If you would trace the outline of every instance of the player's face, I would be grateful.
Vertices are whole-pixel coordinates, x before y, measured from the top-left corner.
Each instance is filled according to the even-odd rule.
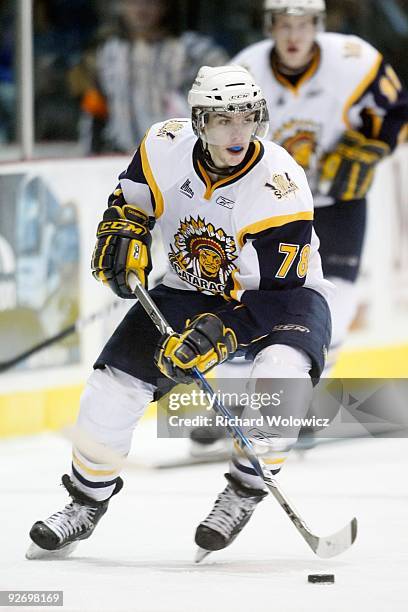
[[[208,121],[204,130],[204,138],[208,144],[208,148],[213,161],[216,166],[222,168],[239,165],[243,160],[247,152],[253,134],[256,129],[256,113],[251,111],[243,113],[231,113],[215,112],[209,113]]]
[[[120,0],[120,10],[126,24],[132,32],[136,32],[141,34],[154,30],[159,26],[165,11],[165,5],[163,0]]]
[[[271,33],[275,41],[275,48],[282,63],[286,66],[293,69],[302,68],[310,59],[315,38],[317,32],[314,17],[310,15],[302,16],[276,15],[274,19]]]

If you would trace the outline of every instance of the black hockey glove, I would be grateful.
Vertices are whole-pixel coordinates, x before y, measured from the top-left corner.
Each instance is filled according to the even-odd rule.
[[[192,382],[191,370],[194,366],[203,373],[207,372],[215,366],[223,362],[237,350],[237,339],[235,334],[230,328],[226,328],[219,317],[210,313],[206,313],[197,316],[191,321],[187,321],[186,327],[182,333],[163,336],[160,340],[155,355],[155,362],[160,371],[166,376],[178,382]]]
[[[350,130],[345,132],[334,150],[321,160],[321,170],[319,190],[322,194],[330,196],[337,200],[348,201],[365,197],[374,177],[374,166],[390,152],[390,148],[385,142],[367,138],[357,131]]]
[[[151,257],[150,253],[151,241],[151,234],[149,228],[149,218],[144,212],[131,205],[124,205],[123,207],[111,206],[104,213],[103,220],[99,225],[97,231],[97,240],[91,261],[92,273],[96,279],[108,285],[114,293],[123,298],[136,298],[127,283],[127,277],[130,272],[135,272],[143,284],[147,289],[147,278],[151,268]]]

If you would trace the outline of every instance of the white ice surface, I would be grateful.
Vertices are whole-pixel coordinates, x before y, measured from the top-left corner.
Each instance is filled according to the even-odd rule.
[[[143,424],[137,432],[131,459],[135,462],[124,474],[125,486],[121,494],[112,500],[108,512],[91,538],[81,543],[72,557],[62,561],[28,561],[23,557],[29,543],[28,532],[33,522],[61,508],[68,499],[58,483],[60,475],[69,470],[70,449],[67,441],[57,436],[47,435],[0,442],[1,534],[0,589],[64,590],[64,611],[207,612],[275,611],[280,612],[362,612],[407,611],[408,607],[407,571],[408,565],[408,440],[366,440],[327,445],[311,450],[302,458],[294,454],[288,461],[281,478],[282,485],[313,530],[322,534],[334,532],[355,515],[359,521],[359,533],[355,545],[342,556],[329,560],[320,560],[313,555],[272,497],[262,503],[239,538],[228,548],[212,555],[200,566],[193,563],[195,527],[209,510],[216,495],[224,487],[223,464],[160,471],[138,468],[135,461],[160,459],[181,452],[187,441],[154,440],[153,422]],[[308,573],[335,573],[336,583],[328,586],[306,583]]]

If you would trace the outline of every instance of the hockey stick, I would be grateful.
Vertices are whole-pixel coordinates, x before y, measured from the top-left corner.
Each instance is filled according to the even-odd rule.
[[[266,486],[293,523],[298,531],[316,555],[322,558],[330,558],[342,553],[350,547],[356,539],[357,531],[357,519],[353,518],[345,527],[330,536],[322,537],[313,534],[280,487],[264,463],[256,455],[252,444],[239,427],[233,424],[233,418],[228,409],[220,402],[211,386],[198,369],[193,368],[193,377],[199,388],[212,398],[214,411],[225,418],[228,431],[252,465],[257,474],[262,478]],[[170,334],[174,332],[136,275],[132,274],[128,280],[131,287],[145,311],[162,334]],[[202,560],[207,555],[203,554],[198,560]]]
[[[107,316],[121,303],[119,302],[113,302],[108,306],[93,313],[85,317],[77,319],[76,322],[60,331],[56,334],[33,346],[31,348],[8,360],[0,362],[0,374],[12,368],[36,353],[48,347],[81,330],[88,325]]]

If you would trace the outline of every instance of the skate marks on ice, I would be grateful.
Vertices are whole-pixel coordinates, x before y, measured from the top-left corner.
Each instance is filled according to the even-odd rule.
[[[185,574],[224,575],[242,577],[254,577],[269,579],[275,577],[287,577],[291,575],[305,576],[309,573],[333,573],[349,568],[350,563],[343,561],[337,561],[335,563],[325,564],[318,560],[302,558],[284,558],[280,557],[267,559],[221,559],[207,561],[198,565],[192,560],[159,560],[150,558],[133,560],[114,557],[105,558],[101,557],[86,556],[77,552],[74,556],[58,559],[58,566],[73,566],[77,569],[89,567],[93,570],[111,569],[117,571],[122,568],[134,570],[134,578],[141,577],[145,574]],[[43,558],[40,565],[44,565],[48,562],[56,563],[54,560]]]
[[[31,542],[25,556],[27,560],[62,560],[67,558],[78,546],[79,542],[73,542],[62,548],[57,550],[53,550],[43,549],[33,542]]]

